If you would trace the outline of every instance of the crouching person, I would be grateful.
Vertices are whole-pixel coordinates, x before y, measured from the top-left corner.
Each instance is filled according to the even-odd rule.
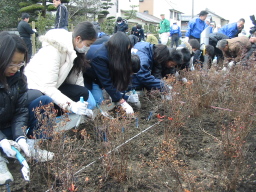
[[[25,71],[28,81],[29,97],[35,99],[42,95],[46,95],[52,98],[55,104],[60,107],[59,111],[63,110],[72,112],[79,115],[85,115],[89,117],[93,115],[92,109],[96,107],[95,99],[84,85],[83,72],[89,65],[85,58],[85,53],[90,49],[90,45],[94,43],[97,37],[97,34],[92,23],[88,22],[82,22],[76,26],[73,32],[69,32],[63,29],[53,29],[49,31],[43,36],[39,37],[42,43],[42,48],[35,54],[26,67]],[[86,102],[79,102],[80,97],[83,97]]]
[[[27,157],[31,157],[40,161],[52,160],[54,154],[49,152],[34,148],[34,140],[27,139],[23,129],[31,125],[28,125],[29,113],[33,112],[27,108],[27,87],[26,78],[23,73],[27,58],[27,49],[23,40],[18,36],[14,34],[10,34],[7,32],[1,32],[0,35],[0,106],[0,147],[3,153],[0,153],[0,186],[14,180],[6,165],[7,160],[2,155],[6,155],[9,157],[15,158],[16,152],[11,147],[12,145],[24,152]],[[30,107],[37,106],[41,103],[47,104],[52,101],[49,97],[43,96],[38,101],[33,101]],[[35,122],[35,116],[31,116],[31,121]],[[39,156],[44,155],[43,159]]]
[[[247,52],[250,50],[251,46],[251,44],[248,38],[249,37],[241,36],[239,37],[238,37],[230,39],[225,39],[218,41],[217,45],[216,47],[221,50],[224,56],[224,66],[223,70],[226,70],[226,67],[231,67],[235,64],[239,62],[245,57]]]

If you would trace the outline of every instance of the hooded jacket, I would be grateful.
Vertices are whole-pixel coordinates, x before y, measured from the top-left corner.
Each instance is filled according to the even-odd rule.
[[[39,90],[44,94],[52,98],[55,103],[64,109],[68,109],[68,105],[72,103],[73,101],[65,95],[61,93],[58,89],[63,83],[73,84],[77,85],[84,86],[82,71],[78,75],[76,71],[72,70],[72,72],[70,72],[73,66],[74,59],[77,57],[76,52],[74,49],[73,42],[72,33],[67,31],[63,29],[52,29],[43,36],[39,38],[42,43],[42,47],[34,56],[26,67],[25,70],[25,75],[27,76],[28,88],[31,89],[35,89]]]
[[[5,89],[3,84],[0,83],[0,141],[1,140],[7,137],[1,132],[2,129],[10,128],[12,131],[13,140],[16,140],[18,137],[26,135],[23,132],[22,128],[27,126],[28,118],[28,108],[26,107],[27,97],[27,85],[24,78],[26,78],[20,73],[22,72],[17,72],[14,76],[10,77],[7,77],[7,79],[8,89]]]

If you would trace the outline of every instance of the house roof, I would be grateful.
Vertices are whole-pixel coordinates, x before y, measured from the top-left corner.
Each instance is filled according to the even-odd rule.
[[[221,19],[226,20],[226,19],[218,15],[214,12],[210,10],[207,8],[206,7],[206,11],[211,14],[213,14]]]
[[[136,13],[136,17],[146,22],[156,23],[160,23],[161,19],[152,15],[146,13],[142,13],[138,12]]]

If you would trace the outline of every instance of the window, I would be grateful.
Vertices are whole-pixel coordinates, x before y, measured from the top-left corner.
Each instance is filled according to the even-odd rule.
[[[170,19],[173,19],[173,11],[170,11]]]
[[[174,19],[177,19],[177,12],[174,12]]]
[[[177,16],[177,20],[180,21],[181,19],[181,13],[178,13]]]
[[[142,13],[148,14],[150,12],[148,10],[144,10],[144,12]]]
[[[143,2],[145,0],[139,0],[139,2]]]

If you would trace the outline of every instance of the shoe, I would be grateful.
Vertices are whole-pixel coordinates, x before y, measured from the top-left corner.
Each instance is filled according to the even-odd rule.
[[[35,142],[35,140],[33,139],[27,139],[27,143],[28,143],[31,154],[31,157],[35,160],[39,162],[44,162],[52,160],[54,156],[54,153],[52,152],[48,152],[50,151],[40,149]]]
[[[0,185],[3,185],[13,181],[14,180],[12,175],[9,171],[7,165],[5,164],[9,162],[4,158],[3,158],[0,153]]]

